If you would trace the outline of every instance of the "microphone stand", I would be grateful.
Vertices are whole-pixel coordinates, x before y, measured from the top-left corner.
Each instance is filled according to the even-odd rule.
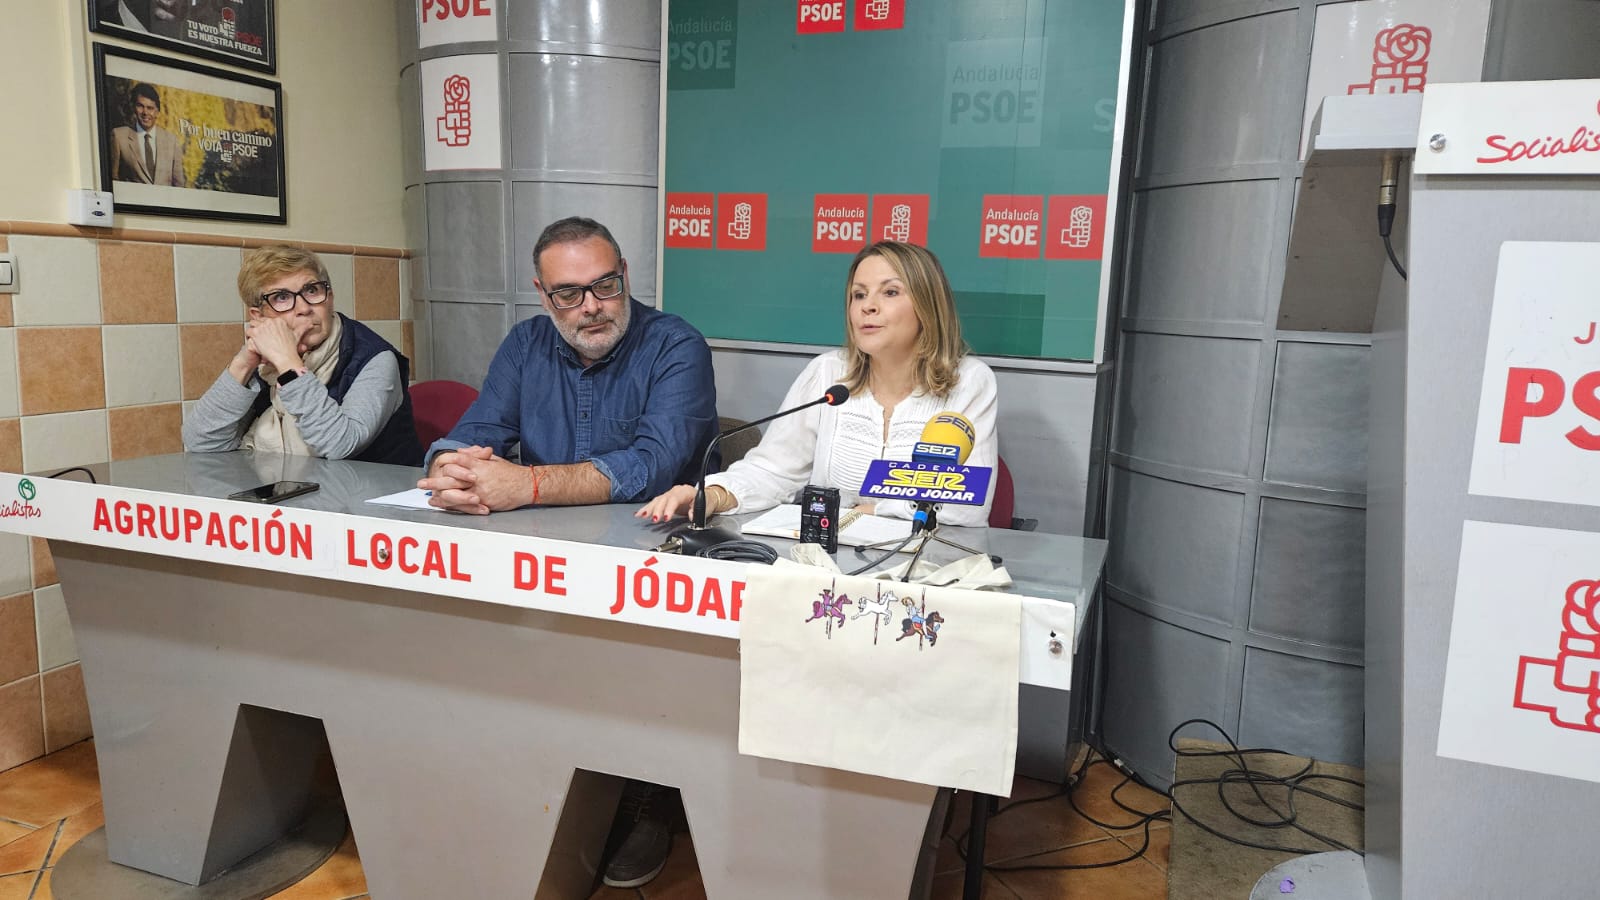
[[[917,530],[916,520],[913,520],[914,537],[920,534],[921,538],[902,576],[902,582],[908,582],[916,564],[927,548],[930,542],[936,542],[972,555],[986,555],[994,565],[1000,565],[1003,561],[1001,557],[966,545],[945,537],[938,533],[937,504],[929,504],[926,513],[926,525]],[[857,551],[862,553],[896,544],[897,540],[887,540],[859,547]]]
[[[708,444],[703,456],[688,524],[674,533],[668,543],[676,540],[680,554],[693,556],[710,547],[741,538],[743,534],[723,527],[708,525],[706,511],[706,480],[713,451],[723,438],[751,429],[782,417],[822,404],[841,405],[850,395],[840,384],[832,387],[820,398],[719,433]]]

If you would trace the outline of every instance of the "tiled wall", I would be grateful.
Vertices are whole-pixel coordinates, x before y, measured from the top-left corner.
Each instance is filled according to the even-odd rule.
[[[0,250],[16,253],[21,292],[0,297],[0,471],[46,473],[68,467],[180,451],[182,415],[231,360],[241,341],[244,315],[235,281],[243,250],[266,241],[164,232],[94,231],[63,226],[0,222]],[[0,533],[0,771],[89,736],[90,728],[77,652],[46,542]],[[414,381],[426,377],[426,363],[416,358],[408,268],[400,250],[305,243],[325,260],[333,284],[335,309],[368,324],[412,359]]]

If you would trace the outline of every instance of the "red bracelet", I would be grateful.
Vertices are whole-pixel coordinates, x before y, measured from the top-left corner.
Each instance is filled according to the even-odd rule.
[[[529,467],[531,476],[533,481],[532,505],[539,505],[540,483],[542,479],[542,475],[538,470],[537,466],[531,465]]]

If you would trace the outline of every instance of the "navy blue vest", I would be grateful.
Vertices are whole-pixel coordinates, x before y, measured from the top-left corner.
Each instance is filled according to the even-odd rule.
[[[341,402],[359,374],[368,362],[380,353],[393,352],[398,364],[403,395],[401,405],[367,446],[348,459],[411,466],[421,466],[422,452],[415,428],[409,391],[409,362],[396,348],[367,326],[341,313],[336,313],[342,321],[339,363],[326,387],[329,395],[336,402]],[[247,418],[246,428],[270,406],[270,395],[264,383]]]

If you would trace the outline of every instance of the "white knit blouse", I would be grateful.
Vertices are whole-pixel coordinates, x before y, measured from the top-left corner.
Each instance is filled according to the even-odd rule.
[[[770,422],[760,444],[723,473],[707,477],[707,485],[720,485],[733,495],[738,505],[730,512],[752,512],[795,501],[795,494],[808,483],[841,489],[841,510],[861,503],[859,492],[871,461],[880,458],[908,461],[929,419],[940,412],[955,411],[967,417],[973,425],[977,440],[966,464],[994,468],[998,460],[996,381],[990,368],[970,355],[959,363],[957,385],[943,398],[917,391],[895,406],[884,443],[884,409],[865,386],[839,407],[819,406]],[[828,387],[843,380],[845,364],[842,352],[835,349],[812,360],[791,386],[780,408],[790,408],[821,396]],[[947,504],[941,507],[940,522],[958,526],[986,526],[993,490],[982,507]],[[877,515],[911,519],[915,504],[903,500],[876,500]]]

